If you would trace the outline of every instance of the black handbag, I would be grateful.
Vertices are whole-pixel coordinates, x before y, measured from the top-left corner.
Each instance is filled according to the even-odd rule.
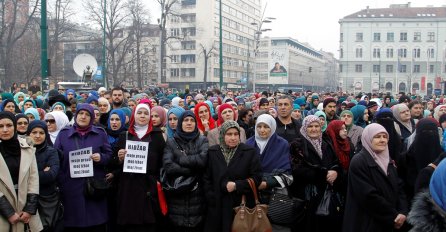
[[[285,179],[284,181],[286,186],[282,189],[274,188],[270,197],[268,208],[268,216],[273,224],[284,225],[290,225],[301,222],[304,219],[306,211],[306,201],[301,199],[290,196],[289,187]],[[284,178],[281,176],[282,180]]]
[[[57,226],[62,223],[63,218],[64,208],[62,204],[60,199],[60,195],[58,191],[55,191],[53,194],[45,196],[43,195],[39,195],[39,203],[38,212],[45,230],[46,231],[55,231]]]
[[[89,177],[91,178],[86,178],[84,190],[84,194],[87,198],[95,200],[104,200],[107,195],[108,191],[110,187],[109,183],[104,179],[97,179],[93,177]]]
[[[343,208],[343,202],[339,194],[333,190],[333,186],[327,185],[326,189],[322,198],[318,206],[316,211],[316,215],[321,216],[335,216],[335,214],[338,214],[342,212]]]

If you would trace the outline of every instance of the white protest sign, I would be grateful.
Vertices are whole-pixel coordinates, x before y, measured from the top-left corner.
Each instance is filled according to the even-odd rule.
[[[126,140],[126,148],[127,152],[125,156],[124,163],[124,167],[123,172],[136,173],[141,173],[145,174],[147,171],[147,159],[148,155],[149,143],[147,142],[142,142]]]
[[[71,178],[91,177],[94,175],[93,170],[93,161],[90,157],[92,154],[92,147],[87,147],[89,148],[80,149],[69,152],[69,156],[70,174]]]

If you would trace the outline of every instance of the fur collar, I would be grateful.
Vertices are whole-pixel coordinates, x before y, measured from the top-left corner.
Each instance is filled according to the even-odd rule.
[[[418,194],[414,199],[413,203],[412,208],[408,216],[407,220],[410,224],[414,226],[411,231],[435,232],[439,232],[446,231],[446,213],[439,207],[435,203],[430,195],[429,191],[425,191]]]

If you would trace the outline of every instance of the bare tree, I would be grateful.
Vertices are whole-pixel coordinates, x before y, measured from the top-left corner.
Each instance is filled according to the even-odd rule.
[[[112,85],[118,85],[122,80],[119,75],[120,71],[125,64],[126,55],[133,46],[134,40],[124,29],[127,26],[129,26],[130,14],[126,8],[130,1],[120,0],[108,0],[106,5],[107,9],[106,22],[104,26],[103,19],[104,5],[102,0],[84,0],[84,8],[88,11],[90,19],[103,29],[105,27],[106,34],[107,66],[106,72],[108,77],[111,77],[112,81]]]
[[[201,54],[204,58],[204,84],[203,89],[206,90],[207,88],[207,83],[208,65],[208,61],[211,56],[216,52],[216,47],[215,49],[214,43],[211,48],[208,48],[204,45],[200,43],[201,51],[200,56]]]
[[[1,78],[2,86],[9,86],[13,80],[22,80],[23,78],[15,71],[16,62],[13,57],[18,44],[21,38],[22,38],[29,27],[32,20],[35,16],[39,8],[39,0],[31,0],[28,5],[23,3],[28,1],[14,0],[9,0],[7,1],[0,1],[0,64],[3,69],[5,76]]]

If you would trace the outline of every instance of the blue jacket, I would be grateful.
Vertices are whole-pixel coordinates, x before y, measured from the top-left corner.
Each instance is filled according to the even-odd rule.
[[[101,154],[100,162],[94,162],[94,177],[98,179],[105,179],[105,167],[112,155],[112,151],[105,132],[102,128],[92,126],[92,129],[83,136],[76,131],[74,127],[67,127],[61,130],[55,142],[54,147],[64,152],[60,162],[60,171],[58,176],[58,180],[61,192],[62,200],[65,208],[64,217],[64,225],[67,227],[86,227],[103,224],[107,222],[107,203],[105,198],[102,200],[93,200],[87,199],[84,195],[84,187],[87,178],[71,178],[69,164],[69,152],[75,150],[83,148],[92,147],[92,152]],[[76,145],[76,138],[78,142],[79,148]]]

